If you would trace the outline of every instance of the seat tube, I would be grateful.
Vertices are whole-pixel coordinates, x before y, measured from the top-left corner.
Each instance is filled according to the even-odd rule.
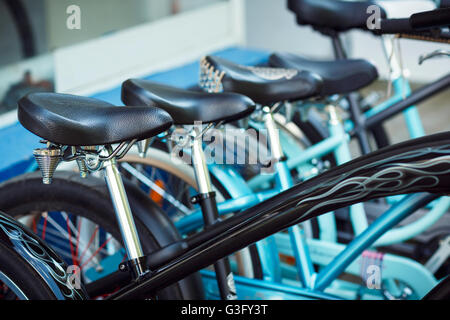
[[[111,197],[117,220],[128,257],[129,264],[135,277],[139,277],[145,273],[145,265],[141,259],[144,255],[135,224],[121,176],[117,166],[116,158],[109,159],[111,160],[104,161],[103,168],[106,183]]]
[[[346,53],[341,39],[338,33],[331,35],[331,39],[333,48],[334,55],[336,60],[342,60],[347,58],[347,54]]]
[[[350,217],[355,234],[357,235],[361,233],[368,227],[368,223],[364,207],[362,203],[358,203],[349,207]],[[342,122],[337,113],[337,108],[331,104],[326,107],[329,118],[328,122],[328,126],[330,134],[341,135],[345,135],[344,128]],[[348,140],[344,140],[335,150],[334,155],[336,159],[338,165],[344,164],[352,159],[350,150]]]
[[[368,154],[371,150],[370,148],[368,135],[364,125],[365,119],[359,105],[357,94],[351,93],[345,96],[345,98],[349,105],[349,109],[354,126],[356,135],[360,149],[363,154]],[[345,50],[341,39],[338,33],[331,36],[335,58],[336,60],[340,60],[347,59],[347,55]]]
[[[277,127],[270,108],[266,106],[263,108],[264,118],[264,123],[267,130],[270,148],[272,155],[272,159],[278,162],[285,160],[285,157],[282,148]],[[288,187],[290,186],[285,186]]]
[[[402,68],[401,57],[398,56],[394,48],[393,41],[395,38],[391,35],[382,35],[382,44],[385,56],[390,67],[390,78],[396,95],[401,95],[403,99],[411,94],[411,89],[408,80],[404,75],[404,71]],[[411,106],[403,112],[407,127],[411,138],[417,138],[425,135],[425,131],[418,111],[416,106]]]
[[[277,175],[277,179],[279,186],[283,191],[293,186],[293,182],[290,173],[290,171],[286,163],[286,157],[283,152],[278,129],[276,123],[274,119],[271,111],[269,107],[263,107],[264,118],[264,122],[268,137],[270,149],[274,163],[275,171]]]
[[[198,187],[199,194],[193,197],[193,203],[197,203],[201,206],[205,228],[213,225],[219,221],[219,215],[216,201],[215,194],[212,188],[211,180],[204,153],[202,143],[202,133],[198,132],[195,128],[191,134],[191,145],[192,163]],[[233,275],[231,269],[229,260],[227,257],[217,261],[214,265],[215,272],[221,298],[224,300],[237,300],[236,288]]]
[[[278,130],[271,111],[269,107],[263,107],[264,117],[264,121],[268,134],[269,143],[272,156],[277,174],[278,182],[281,190],[285,190],[293,186],[293,182],[290,173],[286,163],[286,159],[281,146]],[[303,230],[297,225],[288,228],[289,236],[293,253],[296,263],[297,273],[301,281],[305,287],[310,288],[313,286],[314,270]]]

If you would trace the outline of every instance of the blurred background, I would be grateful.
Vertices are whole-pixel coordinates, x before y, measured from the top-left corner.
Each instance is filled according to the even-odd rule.
[[[129,77],[144,77],[168,71],[159,80],[182,86],[193,86],[198,75],[196,62],[203,55],[212,53],[223,54],[239,63],[248,64],[262,63],[272,51],[286,51],[320,59],[332,58],[331,41],[307,26],[299,26],[283,0],[42,0],[0,0],[0,131],[1,141],[25,146],[25,132],[11,128],[18,125],[15,110],[17,100],[30,91],[53,91],[99,97],[120,104],[120,97],[112,95],[121,83]],[[401,40],[401,50],[404,64],[414,87],[431,81],[448,72],[448,60],[436,59],[419,66],[418,57],[443,46],[408,40]],[[352,31],[344,34],[344,42],[351,57],[368,59],[376,65],[380,74],[380,80],[366,91],[387,93],[388,66],[379,39],[367,32]],[[426,102],[426,106],[420,109],[428,133],[449,129],[450,108],[445,105],[450,99],[448,91]],[[405,17],[415,12],[434,9],[436,5],[433,0],[386,0],[378,2],[386,9],[390,17]],[[407,138],[398,119],[394,119],[387,129],[394,133],[394,142]],[[11,165],[12,161],[0,159],[0,169]],[[79,19],[79,28],[68,28],[73,19]],[[184,66],[191,66],[182,72],[174,73],[168,72]],[[77,5],[79,12],[69,10],[72,5]]]

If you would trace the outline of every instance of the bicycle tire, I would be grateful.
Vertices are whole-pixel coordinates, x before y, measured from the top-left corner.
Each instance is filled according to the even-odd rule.
[[[160,170],[163,170],[174,176],[188,185],[197,190],[197,187],[192,167],[180,163],[171,165],[170,154],[166,154],[166,150],[158,150],[162,145],[157,145],[158,149],[154,149],[147,154],[152,154],[155,157],[149,157],[143,158],[133,154],[134,150],[133,148],[124,158],[120,160],[120,163],[125,162],[138,164],[155,167]],[[263,277],[262,265],[258,253],[256,246],[252,244],[249,249],[250,260],[253,278],[258,279],[262,279]],[[231,197],[224,186],[220,182],[220,181],[213,176],[211,176],[211,182],[217,194],[224,199],[231,199]]]
[[[57,298],[40,274],[16,252],[10,249],[0,239],[0,280],[5,276],[16,286],[15,290],[20,290],[25,297],[19,297],[20,293],[14,294],[14,297],[30,300],[54,300]],[[11,291],[15,289],[10,288]]]
[[[52,184],[43,186],[40,172],[25,174],[10,180],[0,185],[0,207],[12,217],[17,218],[31,211],[66,211],[78,216],[91,220],[117,239],[121,241],[120,232],[115,217],[111,201],[105,185],[102,180],[92,177],[81,179],[77,173],[57,171],[54,176]],[[200,279],[197,273],[168,288],[158,292],[158,298],[171,300],[176,299],[191,300],[203,297],[203,292],[198,284]],[[163,246],[160,235],[151,232],[135,214],[135,221],[144,252],[149,253]],[[167,224],[159,226],[160,232],[165,233],[164,229],[171,226]],[[132,211],[141,210],[140,208],[130,203]],[[174,230],[167,230],[172,237],[177,234]],[[175,241],[180,239],[172,239]]]

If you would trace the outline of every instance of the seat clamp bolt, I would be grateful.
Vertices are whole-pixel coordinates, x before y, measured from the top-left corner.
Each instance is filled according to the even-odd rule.
[[[119,270],[122,271],[126,271],[127,268],[125,264],[123,263],[122,262],[119,266]]]

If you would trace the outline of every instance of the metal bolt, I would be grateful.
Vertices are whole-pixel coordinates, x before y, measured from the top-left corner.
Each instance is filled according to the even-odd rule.
[[[88,166],[92,168],[97,166],[98,162],[98,160],[95,156],[89,155],[87,155],[86,158],[86,162],[88,165]]]

